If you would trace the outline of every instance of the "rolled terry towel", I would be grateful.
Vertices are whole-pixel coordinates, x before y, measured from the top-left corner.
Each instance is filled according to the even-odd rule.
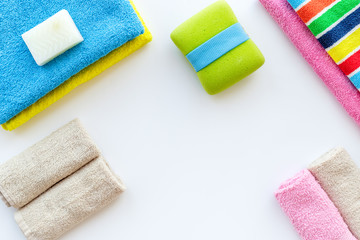
[[[303,240],[356,240],[343,220],[338,210],[318,183],[312,174],[308,170],[304,170],[281,185],[275,195],[280,205],[291,221]]]
[[[58,182],[76,171],[86,164],[100,155],[98,148],[90,138],[78,120],[73,120],[50,135],[0,166],[0,191],[3,199],[8,206],[12,206],[16,208],[20,208],[27,204]]]
[[[24,207],[18,210],[15,214],[15,219],[28,240],[52,240],[57,239],[82,221],[111,203],[126,189],[121,181],[112,171],[102,156],[100,156],[70,176],[66,178],[57,184]]]
[[[132,2],[130,1],[142,24],[146,31],[141,35],[119,47],[102,58],[84,69],[75,75],[47,94],[36,102],[2,125],[5,130],[11,131],[19,127],[24,124],[32,118],[49,107],[54,103],[66,95],[78,86],[92,79],[101,73],[137,50],[141,48],[152,40],[152,35]]]
[[[1,31],[0,36],[1,40],[0,45],[1,52],[0,57],[0,71],[2,75],[0,83],[0,123],[2,124],[6,122],[77,73],[122,45],[144,33],[144,28],[128,0],[108,0],[104,1],[92,0],[56,0],[52,1],[42,0],[28,0],[25,5],[22,1],[1,1],[0,6],[0,27]],[[84,38],[83,42],[67,51],[41,68],[36,64],[30,52],[21,38],[22,34],[63,9],[67,10]]]
[[[360,239],[360,170],[352,160],[350,156],[344,148],[336,148],[327,153],[312,163],[309,167],[309,169],[312,173],[338,209],[352,232],[357,239]]]
[[[300,52],[305,59],[323,81],[354,120],[360,125],[360,94],[347,77],[336,64],[317,40],[286,0],[259,0],[267,10]]]

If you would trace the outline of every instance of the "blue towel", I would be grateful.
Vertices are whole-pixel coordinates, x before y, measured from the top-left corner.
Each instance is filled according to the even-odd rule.
[[[25,109],[72,76],[118,47],[142,34],[145,30],[128,0],[12,0],[0,1],[0,124],[4,123]],[[70,14],[83,37],[84,41],[43,66],[37,65],[21,36],[25,32],[47,19],[62,9],[66,9]]]

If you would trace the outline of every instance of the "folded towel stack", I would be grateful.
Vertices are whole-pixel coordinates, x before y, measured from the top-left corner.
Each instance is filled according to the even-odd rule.
[[[0,19],[0,26],[6,29],[12,26],[8,33],[0,33],[3,38],[7,37],[15,44],[10,44],[4,51],[6,57],[0,61],[0,69],[4,69],[5,80],[0,82],[0,87],[6,94],[0,95],[0,124],[7,130],[13,130],[25,123],[33,117],[63,97],[76,87],[90,80],[105,70],[140,48],[152,40],[151,34],[132,3],[127,0],[117,1],[113,0],[105,1],[81,1],[67,0],[65,1],[40,1],[31,1],[35,4],[29,3],[30,9],[21,3],[9,2],[0,5],[4,12],[15,8],[19,11],[10,11],[12,14],[4,14]],[[56,12],[64,8],[69,11],[84,37],[84,42],[73,48],[42,67],[37,66],[22,40],[16,34],[20,35]],[[27,11],[38,18],[32,21],[27,21]],[[36,8],[42,14],[34,14],[32,7]]]
[[[74,120],[23,152],[0,166],[0,194],[7,205],[19,208],[15,215],[15,219],[28,240],[41,240],[56,239],[94,213],[113,202],[125,188],[120,179],[114,174],[96,146],[90,138],[78,120]]]
[[[344,73],[344,74],[348,76],[357,89],[360,89],[360,6],[360,0],[355,0],[288,0],[288,1],[321,44]]]
[[[309,170],[305,170],[283,184],[276,193],[276,197],[284,210],[303,239],[309,240],[318,239],[360,239],[360,170],[353,161],[344,148],[335,148],[315,161],[309,166]]]
[[[332,59],[315,37],[286,0],[260,0],[260,1],[296,47],[305,59],[323,81],[333,94],[346,110],[351,117],[360,125],[360,93]]]

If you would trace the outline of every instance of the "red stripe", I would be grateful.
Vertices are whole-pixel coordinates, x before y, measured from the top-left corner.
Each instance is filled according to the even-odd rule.
[[[337,0],[311,0],[310,2],[305,5],[300,9],[297,12],[298,14],[305,23],[306,23],[331,4]]]
[[[344,75],[348,75],[350,74],[360,67],[360,50],[359,50],[351,56],[345,61],[338,66],[342,69],[341,70],[346,74]]]

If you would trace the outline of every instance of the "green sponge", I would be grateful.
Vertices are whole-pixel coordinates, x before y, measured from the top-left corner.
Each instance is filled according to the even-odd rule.
[[[249,39],[231,50],[204,68],[197,72],[199,78],[205,90],[210,94],[215,94],[221,92],[255,71],[263,65],[265,61],[263,55],[251,39]],[[185,56],[212,38],[238,22],[238,21],[231,8],[225,1],[220,0],[206,8],[186,21],[174,30],[171,34],[171,39]]]

